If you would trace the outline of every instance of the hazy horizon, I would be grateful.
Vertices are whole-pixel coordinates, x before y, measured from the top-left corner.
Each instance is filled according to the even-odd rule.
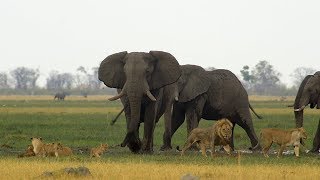
[[[40,69],[41,75],[40,83],[44,82],[46,77],[51,70],[74,73],[79,66],[90,68],[98,66],[106,56],[121,51],[139,51],[160,50],[169,52],[175,56],[180,64],[195,64],[204,67],[211,67],[228,69],[238,75],[244,65],[249,65],[251,69],[261,60],[267,60],[278,71],[282,74],[280,80],[284,83],[291,85],[293,80],[290,75],[296,67],[310,67],[320,71],[320,56],[319,52],[320,42],[320,26],[318,22],[320,17],[319,1],[279,1],[273,0],[261,2],[252,0],[238,1],[165,1],[89,1],[85,0],[53,1],[33,0],[29,1],[15,0],[2,0],[0,8],[0,19],[2,23],[0,30],[0,57],[1,61],[0,72],[8,72],[16,67],[22,66]]]

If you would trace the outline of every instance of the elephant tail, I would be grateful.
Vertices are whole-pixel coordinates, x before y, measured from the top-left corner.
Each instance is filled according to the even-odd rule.
[[[249,107],[254,114],[259,118],[257,119],[262,119],[262,116],[258,115],[254,110],[250,103],[249,102]]]

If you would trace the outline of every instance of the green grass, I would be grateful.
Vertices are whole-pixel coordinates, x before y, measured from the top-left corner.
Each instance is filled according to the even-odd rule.
[[[115,146],[121,143],[126,133],[125,117],[122,114],[114,126],[109,125],[112,119],[116,116],[117,112],[108,112],[108,108],[112,107],[116,107],[120,110],[122,106],[119,101],[111,102],[93,100],[91,101],[81,100],[67,101],[37,100],[21,101],[8,100],[4,101],[0,101],[0,109],[9,107],[18,109],[29,108],[53,108],[57,107],[70,108],[106,108],[106,112],[92,113],[75,112],[69,113],[23,113],[0,111],[0,145],[5,144],[12,146],[14,149],[8,149],[0,146],[0,158],[15,158],[18,153],[23,151],[27,145],[31,143],[30,138],[40,136],[47,142],[54,142],[58,141],[73,148],[82,147],[93,147],[103,143],[107,143],[111,146]],[[162,143],[162,137],[164,129],[164,123],[162,118],[156,126],[154,138],[154,149],[155,151],[153,155],[136,155],[131,153],[128,148],[114,147],[102,158],[104,161],[121,162],[138,162],[175,163],[220,164],[234,164],[238,163],[238,159],[233,157],[226,157],[222,155],[214,159],[208,158],[203,158],[198,152],[188,152],[186,156],[182,158],[176,151],[162,152],[158,151]],[[256,132],[258,136],[261,129],[268,127],[285,128],[283,129],[292,128],[295,126],[293,111],[288,111],[287,105],[293,102],[267,101],[255,101],[251,102],[257,113],[262,115],[263,119],[259,120],[253,115],[253,121]],[[292,156],[288,156],[278,159],[273,155],[268,159],[263,158],[262,154],[242,154],[241,161],[242,164],[273,164],[277,163],[284,164],[307,164],[318,165],[320,160],[318,155],[302,153],[301,158],[296,158]],[[315,133],[319,118],[320,111],[312,110],[318,112],[310,114],[305,113],[305,118],[304,125],[309,135],[306,144],[306,149],[311,149],[313,137]],[[236,149],[246,149],[250,146],[250,142],[244,130],[237,126],[234,133]],[[186,124],[184,123],[174,136],[172,142],[174,147],[178,145],[182,147],[186,138]],[[92,161],[87,154],[83,155],[78,154],[74,157],[60,160],[62,161]],[[260,108],[280,109],[288,112],[277,114]],[[210,126],[216,121],[208,121],[202,120],[199,126],[204,127]],[[140,138],[143,134],[143,124],[140,128]],[[275,146],[272,148],[279,148]]]

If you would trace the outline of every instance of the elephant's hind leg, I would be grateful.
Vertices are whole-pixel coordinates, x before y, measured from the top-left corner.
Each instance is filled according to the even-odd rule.
[[[261,148],[261,147],[258,140],[257,136],[254,129],[251,116],[249,110],[249,108],[245,109],[240,110],[241,113],[239,113],[240,118],[237,122],[237,124],[245,130],[247,134],[250,139],[251,144],[252,148],[253,151],[262,149]]]

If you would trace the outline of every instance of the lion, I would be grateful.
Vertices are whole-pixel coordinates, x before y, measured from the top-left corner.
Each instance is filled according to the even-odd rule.
[[[197,144],[200,148],[203,156],[207,157],[206,152],[206,148],[211,147],[211,155],[213,158],[215,151],[215,146],[220,145],[222,145],[225,151],[230,155],[231,150],[230,143],[230,139],[232,135],[232,129],[233,125],[228,119],[224,118],[215,123],[214,125],[208,128],[196,128],[191,131],[189,136],[181,152],[182,156],[186,150],[192,146],[192,144],[197,143]],[[179,147],[176,148],[179,150]]]
[[[53,149],[54,147],[55,155],[56,157],[63,156],[68,156],[73,155],[73,153],[71,149],[71,148],[64,146],[60,143],[54,143]]]
[[[35,154],[33,150],[33,146],[32,145],[28,145],[27,148],[24,153],[18,155],[18,158],[27,157],[35,156]]]
[[[31,138],[31,139],[33,147],[33,150],[36,156],[44,156],[42,157],[51,156],[55,156],[54,145],[54,143],[49,144],[45,144],[40,136],[38,139],[37,137],[35,137]]]
[[[261,130],[260,137],[260,141],[262,146],[262,150],[265,157],[269,157],[267,153],[269,150],[272,144],[275,143],[279,145],[280,147],[277,157],[280,157],[287,146],[293,145],[294,147],[294,152],[296,157],[299,157],[299,152],[300,142],[301,138],[303,140],[307,139],[307,135],[305,129],[301,127],[302,128],[297,128],[286,130],[271,128],[266,128]]]
[[[90,153],[90,157],[96,157],[100,158],[100,154],[101,156],[108,148],[108,144],[102,144],[98,147],[94,148],[91,149]]]

